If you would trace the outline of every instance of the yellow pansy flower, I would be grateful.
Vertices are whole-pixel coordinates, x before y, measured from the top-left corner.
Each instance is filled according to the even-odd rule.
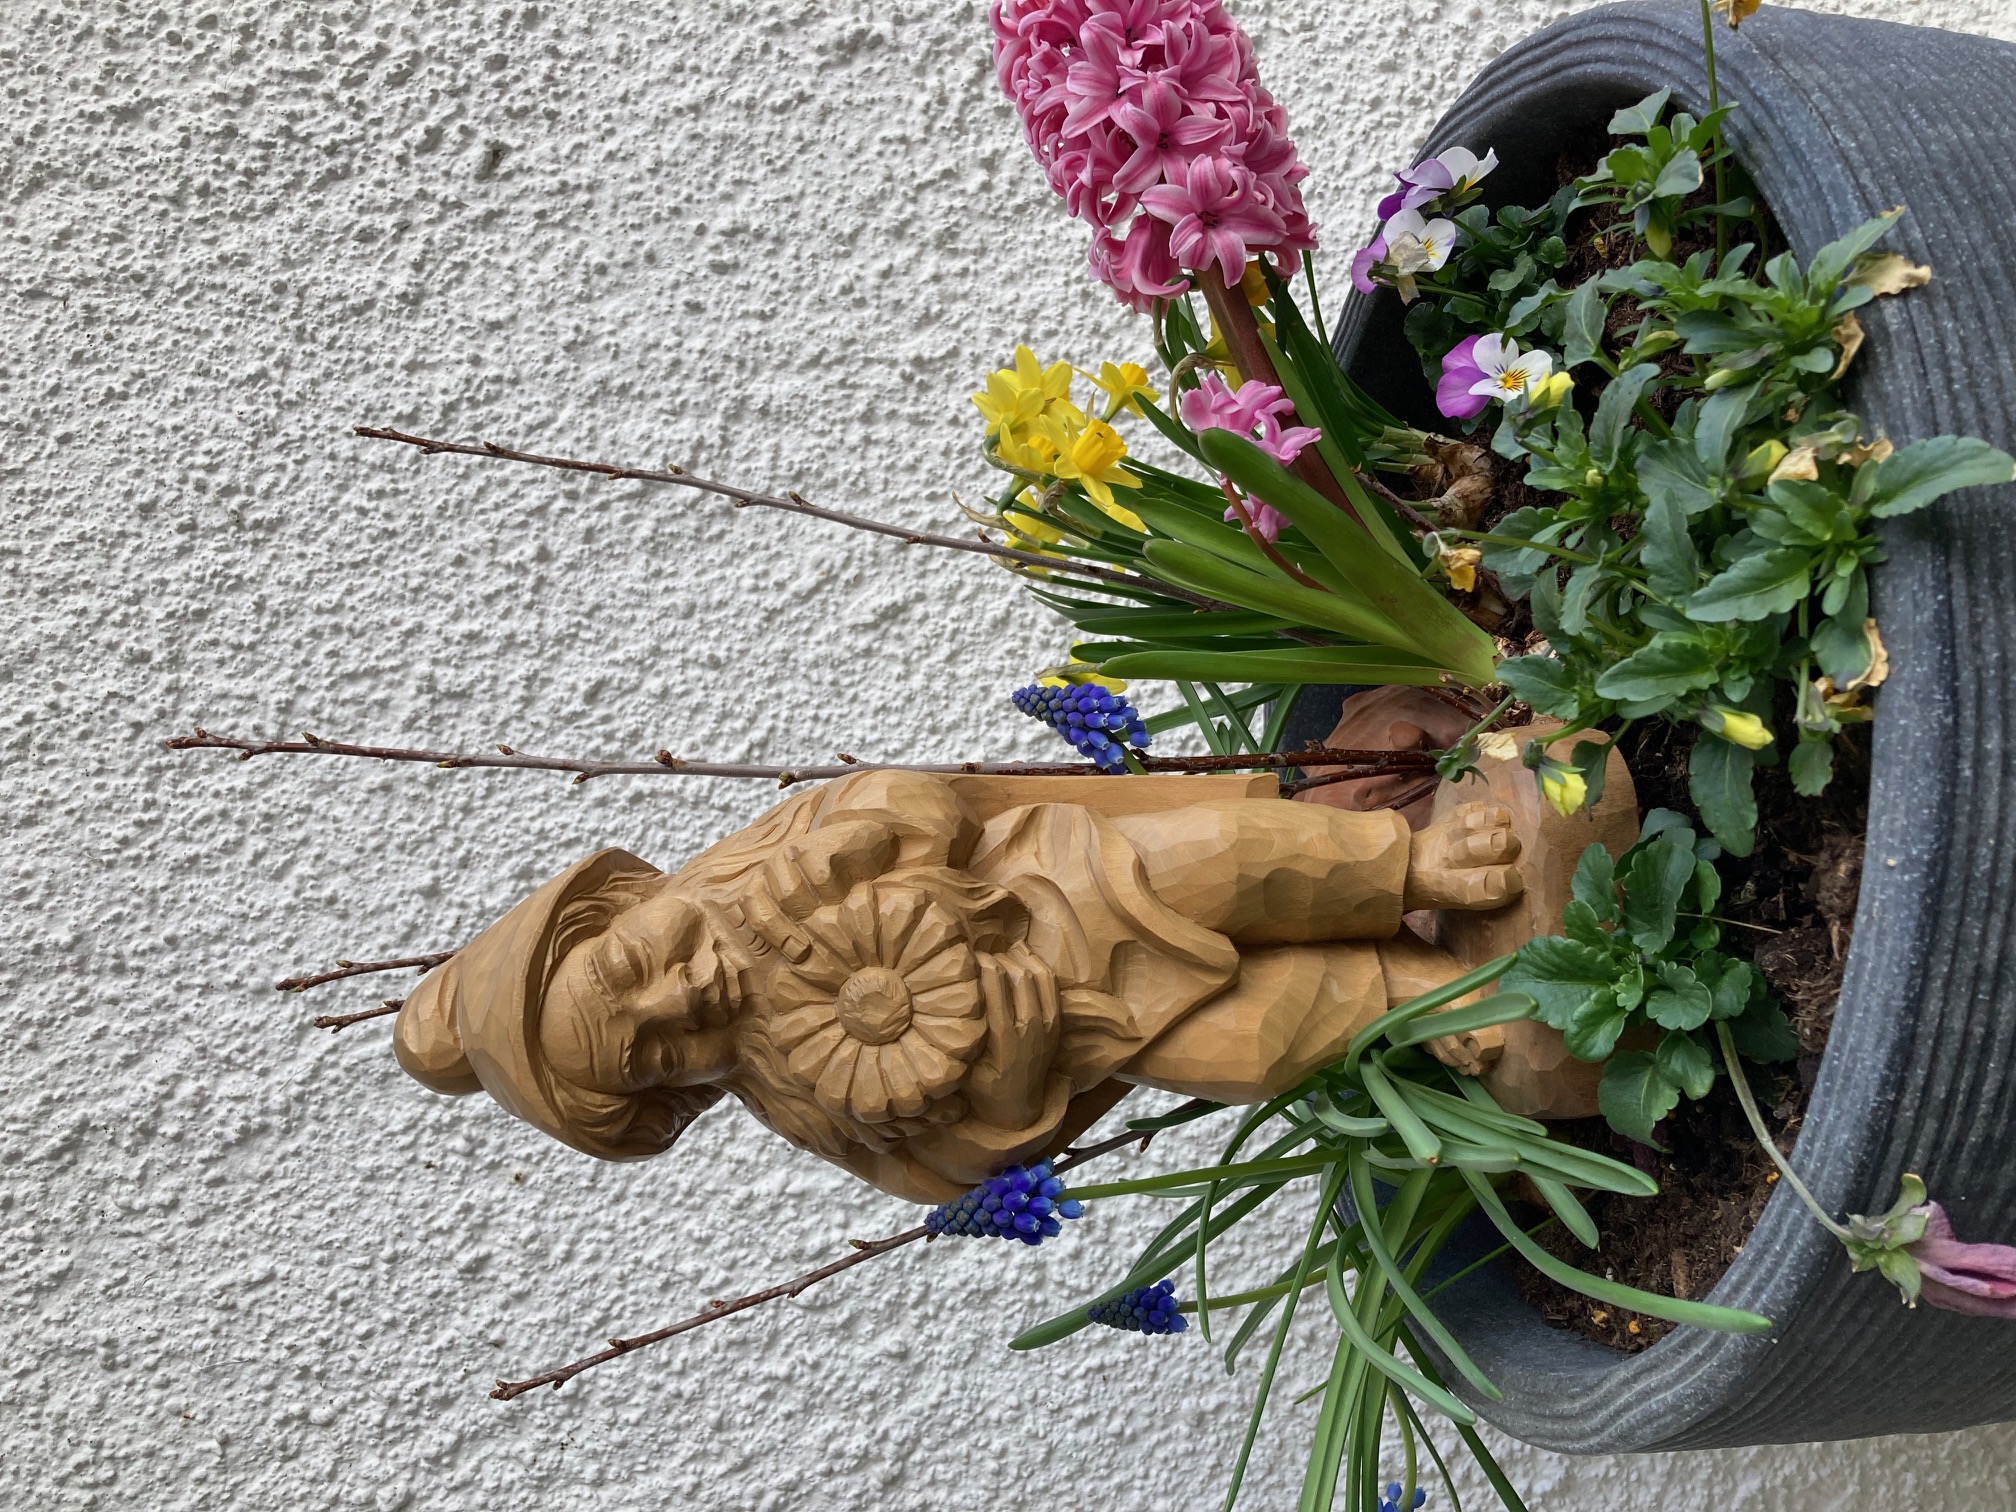
[[[1532,389],[1529,400],[1529,409],[1536,414],[1557,407],[1573,388],[1573,380],[1569,373],[1563,371],[1554,373]]]

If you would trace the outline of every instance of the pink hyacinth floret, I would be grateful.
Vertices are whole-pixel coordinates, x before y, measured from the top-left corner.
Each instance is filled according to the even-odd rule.
[[[1281,425],[1282,417],[1293,413],[1293,406],[1279,386],[1248,379],[1235,391],[1216,373],[1206,373],[1195,388],[1181,393],[1177,404],[1184,425],[1194,433],[1218,428],[1240,435],[1285,467],[1293,464],[1304,448],[1321,439],[1319,428]],[[1256,532],[1273,543],[1287,522],[1271,505],[1249,498],[1244,502]],[[1223,516],[1227,523],[1237,523],[1237,511],[1228,507]]]
[[[1268,256],[1283,277],[1292,275],[1317,241],[1298,188],[1306,172],[1287,133],[1286,114],[1259,83],[1250,43],[1218,0],[994,0],[991,10],[997,78],[1022,119],[1026,141],[1069,211],[1095,227],[1089,269],[1127,304],[1143,311],[1189,287],[1183,275],[1210,268],[1235,286],[1253,257]]]

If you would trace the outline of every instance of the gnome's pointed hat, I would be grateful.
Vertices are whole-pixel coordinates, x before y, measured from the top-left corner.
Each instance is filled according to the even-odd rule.
[[[484,1089],[510,1112],[567,1144],[605,1159],[638,1159],[660,1152],[721,1093],[713,1088],[658,1088],[630,1094],[598,1093],[556,1077],[539,1046],[539,1017],[547,983],[569,950],[639,901],[645,883],[663,874],[626,850],[610,848],[591,855],[540,887],[428,977],[406,998],[397,1019],[394,1040],[396,1058],[407,1072],[434,1090],[458,1096]]]

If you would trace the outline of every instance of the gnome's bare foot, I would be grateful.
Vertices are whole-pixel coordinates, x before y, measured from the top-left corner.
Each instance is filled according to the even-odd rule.
[[[1403,907],[1409,911],[1420,909],[1485,911],[1499,907],[1521,894],[1524,885],[1512,863],[1520,855],[1520,843],[1513,832],[1510,812],[1500,805],[1472,802],[1459,807],[1443,819],[1412,836]]]

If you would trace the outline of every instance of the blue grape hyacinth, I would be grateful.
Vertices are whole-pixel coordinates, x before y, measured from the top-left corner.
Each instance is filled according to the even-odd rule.
[[[1077,1219],[1084,1211],[1080,1202],[1065,1195],[1065,1184],[1054,1173],[1051,1163],[1046,1159],[1031,1167],[1013,1166],[927,1214],[923,1225],[934,1235],[1015,1239],[1032,1246],[1061,1233],[1061,1220]]]
[[[1151,738],[1138,712],[1124,698],[1095,683],[1051,687],[1039,683],[1022,688],[1011,696],[1017,709],[1048,724],[1084,756],[1107,772],[1125,771],[1124,746],[1147,747]]]
[[[1188,1330],[1187,1318],[1179,1311],[1173,1280],[1165,1279],[1154,1285],[1137,1288],[1115,1299],[1094,1305],[1087,1312],[1089,1321],[1113,1328],[1153,1335],[1180,1333]]]
[[[1411,1501],[1402,1507],[1403,1487],[1399,1482],[1388,1484],[1378,1506],[1378,1512],[1414,1512],[1425,1504],[1428,1495],[1424,1488],[1416,1487]]]

